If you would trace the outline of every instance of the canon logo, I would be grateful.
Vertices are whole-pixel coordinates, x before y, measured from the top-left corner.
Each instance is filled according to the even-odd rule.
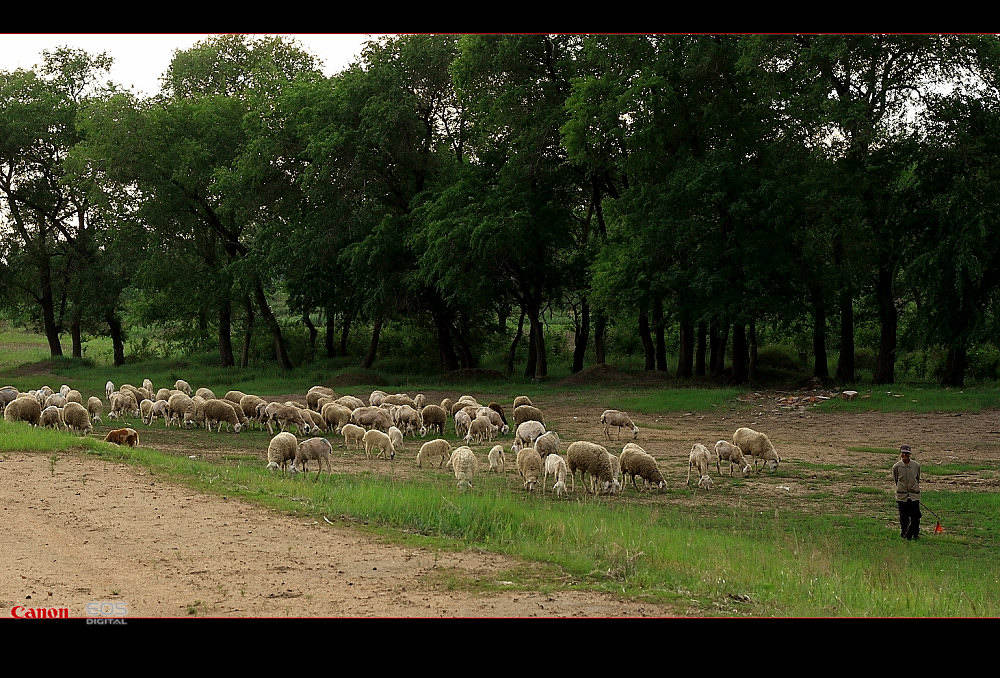
[[[11,616],[15,618],[24,619],[45,619],[70,618],[69,608],[31,608],[19,605],[11,608]]]

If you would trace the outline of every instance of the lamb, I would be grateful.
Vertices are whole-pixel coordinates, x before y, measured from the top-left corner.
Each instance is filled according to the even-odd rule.
[[[314,460],[318,461],[317,478],[321,473],[325,462],[331,476],[333,472],[331,456],[332,454],[332,446],[327,439],[320,437],[313,437],[298,443],[290,469],[291,474],[299,471],[298,467],[301,463],[303,470],[308,460]]]
[[[388,429],[388,435],[392,443],[394,449],[403,449],[403,435],[399,428],[393,426]]]
[[[524,480],[523,488],[529,492],[533,491],[535,486],[538,482],[538,475],[543,470],[543,466],[541,458],[533,447],[524,447],[518,451],[516,461],[519,474]]]
[[[451,446],[447,440],[439,438],[423,444],[418,452],[416,459],[418,467],[422,467],[422,461],[430,457],[440,456],[441,460],[439,464],[439,468],[450,458]]]
[[[104,441],[119,445],[123,445],[131,447],[137,447],[139,441],[137,431],[131,428],[123,428],[110,431],[104,439]]]
[[[613,483],[612,484],[614,491],[621,491],[622,483],[622,477],[619,457],[609,453],[609,460],[611,467]]]
[[[711,459],[711,454],[707,448],[701,443],[695,443],[692,448],[689,457],[689,466],[687,480],[687,484],[690,485],[691,469],[697,467],[700,477],[696,486],[711,490],[712,482],[709,472]]]
[[[495,426],[501,434],[505,434],[509,431],[509,427],[496,410],[489,407],[481,407],[476,411],[476,416],[484,416],[488,418],[493,426]]]
[[[420,431],[421,437],[424,437],[429,429],[436,429],[439,435],[443,435],[447,416],[444,408],[440,406],[431,404],[424,407],[421,411],[421,418],[423,422]]]
[[[456,437],[464,438],[469,431],[472,422],[470,417],[465,411],[458,411],[455,415],[455,421]]]
[[[230,425],[235,433],[239,434],[242,429],[242,425],[231,401],[215,399],[205,401],[203,407],[204,416],[207,429],[211,432],[213,423],[216,423],[216,432],[221,432],[221,425],[224,423]]]
[[[6,422],[25,421],[34,426],[38,426],[39,421],[42,409],[38,402],[35,398],[28,396],[20,396],[8,404],[4,411],[4,418]]]
[[[363,438],[365,448],[366,458],[370,457],[373,451],[378,450],[376,458],[386,456],[390,460],[394,458],[395,452],[391,439],[387,434],[375,429],[366,432]]]
[[[734,432],[733,443],[739,447],[744,454],[754,457],[754,464],[756,468],[756,457],[763,459],[769,471],[775,471],[781,460],[769,438],[764,434],[749,428],[743,427]]]
[[[160,417],[166,421],[169,416],[169,407],[167,401],[159,400],[154,402],[148,418],[147,425],[151,425],[155,418]]]
[[[601,489],[605,492],[615,492],[619,488],[615,487],[617,481],[613,478],[610,455],[605,447],[585,441],[578,441],[569,445],[567,449],[567,457],[568,469],[573,479],[573,487],[575,491],[575,481],[576,471],[581,471],[581,481],[589,474],[591,483],[591,492],[597,494],[597,484],[601,483]]]
[[[66,402],[74,402],[78,404],[83,404],[82,395],[79,390],[71,389],[65,394]]]
[[[140,408],[141,418],[144,424],[151,425],[152,421],[152,413],[154,402],[148,399],[144,399],[139,405]]]
[[[356,442],[359,449],[361,448],[366,431],[362,427],[347,423],[341,427],[340,432],[343,435],[345,447],[350,445],[348,444],[352,442]]]
[[[558,434],[554,431],[548,431],[534,440],[534,447],[541,457],[544,459],[549,455],[558,453],[560,440]]]
[[[59,390],[59,394],[65,397],[67,393],[71,390],[71,387],[65,384],[63,384],[60,388]]]
[[[387,432],[392,423],[388,414],[383,410],[377,407],[360,407],[352,412],[351,419],[351,423],[371,428],[377,429],[383,432]]]
[[[153,392],[153,385],[150,379],[144,377],[142,384],[143,388],[151,393]]]
[[[194,407],[194,403],[189,396],[182,392],[172,395],[168,400],[168,416],[165,420],[165,426],[169,426],[171,423],[176,421],[177,425],[180,426],[184,420],[184,417],[188,410]]]
[[[618,426],[618,439],[620,439],[621,428],[626,426],[631,428],[633,433],[633,439],[637,439],[639,429],[632,421],[626,413],[616,410],[605,410],[602,414],[600,420],[604,427],[604,433],[608,440],[610,440],[610,434],[609,430],[611,426]]]
[[[522,405],[534,405],[528,396],[521,395],[515,398],[513,402],[513,409],[516,410],[516,408]]]
[[[466,436],[464,438],[465,442],[470,442],[474,440],[479,444],[485,439],[492,440],[495,436],[497,429],[486,416],[479,416],[470,423]]]
[[[43,427],[57,429],[63,429],[65,425],[62,418],[62,409],[54,406],[49,406],[42,410],[40,416],[38,426]]]
[[[321,415],[327,424],[328,428],[333,427],[336,432],[342,432],[342,428],[350,422],[352,413],[350,409],[344,406],[334,402],[329,402],[322,406],[321,411]]]
[[[523,446],[533,446],[536,440],[546,432],[544,425],[534,420],[530,420],[518,425],[515,438],[519,448]]]
[[[465,486],[472,488],[471,480],[478,469],[478,461],[473,451],[469,447],[463,446],[458,448],[452,453],[448,463],[453,468],[459,489]]]
[[[71,432],[80,432],[81,435],[85,435],[93,430],[93,426],[88,411],[81,404],[74,402],[68,402],[62,411],[62,419],[64,423]]]
[[[106,384],[106,395],[109,400],[111,393],[116,390],[115,386],[113,382],[109,380]]]
[[[183,380],[179,379],[175,382],[174,389],[182,392],[190,397],[191,395],[191,388],[189,384]]]
[[[638,488],[635,478],[639,476],[647,483],[654,484],[660,489],[666,489],[666,484],[654,457],[646,453],[644,449],[633,443],[627,443],[619,456],[619,461],[625,483],[630,478],[637,492]]]
[[[514,409],[514,420],[517,425],[519,425],[526,421],[535,421],[544,424],[544,419],[541,411],[536,407],[529,405],[522,405]]]
[[[544,459],[545,470],[543,478],[543,495],[545,491],[545,483],[549,474],[553,474],[556,480],[553,489],[559,497],[562,492],[568,492],[565,481],[568,471],[568,467],[565,459],[557,454],[550,454]]]
[[[93,423],[102,423],[101,416],[103,409],[103,404],[101,400],[94,396],[88,397],[87,408]]]
[[[489,471],[494,472],[499,469],[499,473],[505,473],[505,455],[503,445],[496,445],[488,452],[488,458],[490,466]]]
[[[216,399],[216,395],[214,393],[211,389],[205,387],[201,387],[196,390],[195,395],[204,398],[205,400]]]
[[[721,461],[725,460],[730,462],[730,474],[733,475],[733,465],[738,464],[741,469],[744,476],[750,471],[751,466],[739,447],[725,440],[718,440],[715,446],[717,471],[721,476]]]
[[[280,467],[283,472],[288,462],[294,460],[298,448],[296,436],[288,432],[280,432],[270,440],[267,452],[267,469],[273,471]]]

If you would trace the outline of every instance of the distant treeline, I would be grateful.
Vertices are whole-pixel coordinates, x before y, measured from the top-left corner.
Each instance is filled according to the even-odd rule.
[[[748,381],[756,369],[758,335],[806,325],[811,331],[815,376],[828,377],[827,350],[839,352],[835,378],[852,383],[861,351],[874,352],[874,382],[893,383],[902,325],[910,347],[944,350],[943,384],[963,384],[972,348],[995,342],[1000,243],[995,223],[1000,211],[1000,40],[983,36],[413,36],[369,42],[357,64],[325,78],[315,57],[285,38],[215,37],[175,54],[157,95],[144,99],[105,81],[111,58],[66,47],[44,53],[35,69],[0,73],[0,305],[45,329],[53,355],[62,355],[58,335],[69,331],[78,357],[84,334],[110,334],[119,365],[130,323],[167,328],[188,338],[214,337],[222,365],[246,365],[255,336],[267,336],[279,366],[292,367],[284,318],[293,314],[307,327],[313,355],[344,355],[352,326],[371,333],[359,362],[372,366],[384,324],[400,319],[428,328],[443,370],[478,366],[486,341],[509,341],[508,371],[541,378],[549,371],[543,317],[555,312],[573,319],[573,372],[589,357],[606,362],[609,324],[630,325],[640,341],[647,369]],[[877,323],[877,341],[856,346],[857,327]],[[528,346],[526,364],[515,364],[519,344]],[[678,357],[667,365],[667,333]]]

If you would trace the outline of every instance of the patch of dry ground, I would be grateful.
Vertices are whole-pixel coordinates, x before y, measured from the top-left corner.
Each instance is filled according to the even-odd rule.
[[[455,575],[494,581],[502,571],[527,566],[510,558],[474,552],[451,553],[384,544],[356,530],[280,515],[262,508],[162,482],[145,471],[127,465],[104,462],[79,453],[61,453],[53,466],[42,453],[7,453],[0,464],[0,614],[6,616],[13,605],[68,607],[72,616],[83,616],[86,604],[95,601],[123,601],[131,617],[188,616],[339,616],[416,617],[657,616],[677,614],[666,607],[618,600],[611,596],[573,591],[551,593],[513,591],[491,594],[449,590],[434,581]]]

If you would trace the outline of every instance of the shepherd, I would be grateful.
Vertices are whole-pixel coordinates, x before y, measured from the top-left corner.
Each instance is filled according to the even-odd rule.
[[[911,446],[903,443],[900,447],[900,460],[896,462],[892,468],[892,475],[896,485],[896,496],[901,529],[901,538],[909,540],[919,539],[920,505],[920,491],[919,487],[920,473],[920,466],[915,460],[911,460]]]

